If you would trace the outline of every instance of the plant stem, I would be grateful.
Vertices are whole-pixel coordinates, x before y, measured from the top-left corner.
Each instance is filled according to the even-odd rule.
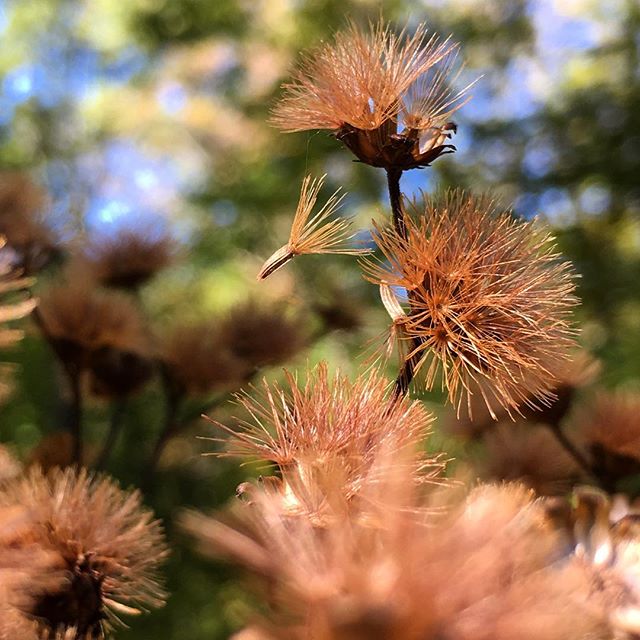
[[[148,468],[149,477],[155,473],[158,464],[165,447],[171,438],[176,434],[179,429],[179,425],[177,421],[177,416],[182,403],[183,395],[169,388],[169,385],[165,383],[165,412],[163,426],[150,458]]]
[[[559,424],[549,424],[548,426],[551,431],[559,443],[585,473],[601,482],[594,472],[590,463],[580,450],[576,447],[566,435]]]
[[[83,404],[82,400],[81,377],[80,373],[70,367],[65,367],[71,390],[72,395],[69,416],[69,429],[71,433],[73,443],[72,454],[72,459],[73,463],[79,466],[82,464],[83,451],[82,434]]]
[[[405,240],[407,235],[406,225],[404,219],[404,213],[402,205],[402,195],[400,189],[400,181],[402,174],[402,169],[390,168],[386,170],[389,195],[393,218],[393,225],[396,232]]]
[[[389,195],[393,218],[393,227],[397,234],[403,239],[407,240],[407,230],[405,220],[405,215],[402,204],[402,196],[400,188],[400,181],[402,174],[402,170],[395,168],[389,168],[386,170]],[[406,395],[408,391],[415,374],[415,370],[419,361],[419,355],[416,353],[404,361],[395,383],[393,395],[396,399],[400,399]],[[412,351],[416,349],[421,345],[417,338],[412,338],[411,343]]]
[[[95,465],[97,469],[103,468],[106,464],[115,446],[123,424],[123,419],[126,412],[127,403],[125,398],[118,398],[112,403],[110,419],[109,430],[102,450],[97,460]]]

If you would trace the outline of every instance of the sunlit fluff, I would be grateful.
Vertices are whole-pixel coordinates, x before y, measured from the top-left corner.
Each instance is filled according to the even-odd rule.
[[[329,129],[352,150],[361,161],[375,166],[405,169],[427,165],[441,154],[454,149],[445,143],[456,128],[448,119],[466,100],[467,87],[459,91],[451,88],[457,77],[456,68],[457,46],[448,39],[441,41],[434,35],[429,35],[424,25],[419,25],[412,37],[404,31],[397,35],[381,22],[364,31],[352,23],[346,30],[336,34],[334,41],[323,45],[308,55],[294,74],[292,82],[284,85],[285,94],[273,114],[272,122],[287,132],[311,129]]]
[[[241,420],[235,428],[219,424],[228,434],[223,455],[255,458],[274,463],[279,467],[283,481],[280,489],[292,510],[321,511],[334,491],[349,498],[358,494],[364,484],[382,472],[389,451],[414,450],[428,432],[431,418],[422,405],[408,400],[393,402],[389,398],[387,381],[375,372],[351,382],[344,374],[329,375],[326,363],[322,363],[307,374],[306,382],[301,384],[293,374],[286,372],[286,387],[264,381],[260,387],[237,397],[250,416],[250,420]],[[418,479],[428,477],[439,468],[436,461],[423,455],[415,455],[408,462]]]
[[[471,395],[481,394],[490,410],[494,403],[516,411],[520,403],[544,402],[553,384],[552,365],[564,359],[573,341],[568,315],[576,303],[571,266],[560,259],[548,237],[535,222],[519,222],[487,196],[476,197],[454,190],[435,200],[428,200],[423,208],[414,207],[414,218],[406,216],[407,238],[403,238],[393,230],[377,228],[376,242],[389,262],[381,263],[368,259],[364,264],[367,277],[376,284],[406,289],[408,300],[399,338],[402,346],[411,345],[407,357],[419,354],[418,370],[425,372],[426,388],[432,388],[439,376],[457,410],[465,403],[471,412]]]
[[[313,216],[312,212],[326,176],[313,179],[307,175],[303,181],[299,200],[287,244],[279,249],[266,260],[258,275],[258,279],[265,279],[296,256],[306,254],[322,254],[327,253],[356,255],[366,253],[366,250],[348,248],[344,244],[354,236],[349,233],[350,221],[340,217],[329,220],[337,211],[344,197],[337,190]]]
[[[269,604],[269,620],[263,623],[266,637],[296,640],[358,640],[375,637],[387,640],[448,637],[462,640],[511,639],[578,640],[601,637],[605,625],[597,610],[591,611],[586,601],[590,585],[578,567],[554,564],[556,537],[545,527],[541,510],[526,491],[517,486],[481,487],[448,516],[429,521],[408,491],[402,497],[410,501],[398,508],[397,486],[411,487],[410,477],[392,479],[384,518],[370,518],[369,502],[362,502],[363,510],[346,517],[339,512],[327,527],[317,528],[306,518],[291,519],[266,495],[244,508],[238,528],[191,513],[184,521],[187,528],[199,538],[202,550],[231,557],[263,580]]]

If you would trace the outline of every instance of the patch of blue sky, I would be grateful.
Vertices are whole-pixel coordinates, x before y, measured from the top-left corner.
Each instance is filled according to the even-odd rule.
[[[112,60],[104,62],[101,71],[105,79],[113,83],[125,83],[131,80],[137,75],[147,68],[149,64],[149,57],[140,49],[133,45],[129,45],[118,53],[117,57]]]
[[[171,82],[163,85],[156,91],[156,100],[166,114],[171,115],[178,115],[187,106],[189,97],[187,89],[181,84],[177,82]]]
[[[571,223],[575,221],[575,205],[568,191],[563,188],[554,187],[545,190],[540,195],[538,201],[538,214],[542,216],[556,226],[563,226]]]
[[[536,179],[542,178],[550,173],[557,163],[557,154],[553,146],[550,142],[540,138],[534,138],[526,145],[523,158],[522,167],[525,173],[529,178]]]

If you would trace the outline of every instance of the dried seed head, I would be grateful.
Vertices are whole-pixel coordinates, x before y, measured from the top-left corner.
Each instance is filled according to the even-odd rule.
[[[321,512],[333,492],[348,499],[359,494],[365,484],[380,473],[390,451],[414,450],[429,430],[431,418],[420,403],[406,401],[396,402],[389,399],[387,381],[375,372],[351,382],[343,374],[329,375],[326,363],[322,363],[308,373],[306,382],[302,385],[292,373],[286,373],[286,388],[263,381],[261,388],[252,388],[253,393],[238,395],[238,401],[251,416],[234,427],[217,424],[229,434],[224,455],[256,458],[277,464],[284,482],[277,487],[291,511]],[[440,466],[434,458],[416,454],[408,463],[416,474],[416,479],[431,477]]]
[[[0,235],[5,237],[8,245],[15,252],[14,263],[26,273],[31,274],[46,265],[58,250],[58,242],[53,232],[44,221],[43,214],[47,204],[47,197],[44,191],[38,187],[26,173],[16,172],[2,172],[0,176]]]
[[[165,596],[156,572],[167,552],[159,522],[153,520],[152,513],[142,507],[140,494],[123,492],[108,478],[90,476],[86,471],[56,470],[47,475],[34,468],[28,475],[3,486],[0,492],[0,509],[21,505],[29,512],[31,520],[27,529],[13,547],[25,549],[34,548],[55,556],[57,569],[63,572],[63,580],[36,594],[28,612],[40,625],[44,631],[55,633],[72,627],[76,629],[76,638],[102,638],[105,630],[118,623],[120,614],[138,613],[148,607],[162,606]]]
[[[428,165],[440,155],[455,149],[446,143],[456,127],[447,120],[465,101],[464,95],[469,87],[457,92],[449,87],[456,80],[455,67],[457,45],[428,34],[424,25],[420,25],[411,37],[404,31],[397,36],[381,22],[364,31],[352,23],[345,31],[337,34],[333,43],[325,44],[308,55],[294,75],[292,82],[284,85],[285,94],[273,113],[272,123],[286,131],[298,131],[312,129],[330,129],[361,161],[378,167],[406,169]]]
[[[229,344],[220,331],[220,321],[214,321],[185,326],[175,326],[162,341],[161,358],[165,366],[165,373],[172,381],[177,392],[189,395],[197,395],[219,390],[237,389],[248,376],[247,365],[232,352]]]
[[[144,355],[149,351],[147,330],[140,312],[131,299],[124,295],[97,289],[93,283],[77,281],[52,286],[42,293],[38,310],[40,325],[60,358],[65,362],[81,368],[89,366],[91,355],[102,349],[110,349],[125,353]]]
[[[556,495],[565,494],[576,482],[581,474],[575,462],[558,443],[548,428],[542,425],[519,423],[515,425],[502,423],[493,428],[485,434],[483,455],[479,463],[480,476],[488,480],[517,481],[529,486],[539,495]]]
[[[289,311],[280,304],[265,304],[252,300],[233,306],[221,321],[220,332],[222,338],[228,345],[233,355],[243,362],[248,371],[252,372],[259,368],[285,363],[301,351],[309,343],[304,317],[298,313]]]
[[[628,391],[609,393],[601,392],[574,417],[573,422],[590,451],[597,470],[607,477],[615,481],[626,477],[635,475],[640,472],[640,394]]]
[[[370,520],[367,511],[370,503],[362,502],[362,513],[339,514],[320,529],[305,518],[289,518],[267,495],[243,507],[240,526],[230,526],[192,513],[183,520],[188,530],[198,537],[202,547],[235,559],[264,581],[271,620],[263,626],[266,636],[275,629],[277,638],[335,640],[361,640],[365,638],[423,638],[448,637],[471,640],[523,638],[558,640],[603,636],[605,625],[597,610],[593,612],[586,603],[590,586],[583,573],[572,566],[552,563],[556,558],[556,537],[544,522],[542,510],[521,487],[481,487],[447,517],[425,522],[423,510],[388,508],[384,519]],[[407,476],[403,486],[411,486]]]
[[[147,229],[122,229],[114,234],[104,235],[90,241],[83,251],[81,260],[87,263],[90,272],[96,280],[106,285],[131,289],[135,289],[144,284],[160,271],[171,264],[175,257],[175,241],[166,233],[153,228]]]
[[[517,221],[488,197],[476,197],[454,190],[437,201],[428,201],[423,211],[415,210],[417,220],[406,218],[407,238],[402,238],[393,229],[379,230],[376,239],[389,264],[379,264],[370,259],[364,263],[367,278],[375,284],[405,288],[408,299],[402,339],[412,344],[408,357],[419,356],[418,370],[426,371],[426,387],[433,388],[438,374],[458,412],[463,402],[471,412],[471,396],[479,393],[490,410],[496,404],[515,412],[521,403],[532,404],[551,395],[554,365],[564,360],[573,342],[568,316],[576,302],[571,267],[556,254],[548,236],[531,223]]]
[[[329,220],[338,209],[345,195],[338,196],[339,190],[334,193],[317,213],[311,215],[326,176],[324,175],[318,179],[311,180],[311,176],[306,176],[303,182],[299,201],[294,218],[288,243],[279,249],[265,262],[258,275],[258,279],[265,279],[296,256],[307,254],[323,254],[327,253],[357,255],[368,252],[363,249],[350,249],[344,246],[345,242],[352,238],[354,234],[349,234],[350,221],[339,217]]]

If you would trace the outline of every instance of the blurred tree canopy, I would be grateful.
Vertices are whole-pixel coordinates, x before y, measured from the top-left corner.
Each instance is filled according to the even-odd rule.
[[[384,19],[411,28],[422,22],[460,42],[465,65],[461,85],[481,75],[468,102],[457,115],[456,153],[402,177],[407,193],[455,185],[494,191],[522,217],[543,216],[554,226],[563,250],[580,272],[582,343],[603,360],[606,385],[638,385],[640,369],[640,7],[637,0],[393,0],[383,2],[366,0],[1,0],[0,5],[0,163],[3,170],[28,170],[48,192],[47,220],[65,244],[142,224],[170,230],[182,259],[140,292],[152,323],[165,325],[174,317],[200,319],[256,294],[304,309],[336,299],[359,314],[363,327],[357,335],[326,334],[298,363],[324,356],[354,371],[363,346],[384,329],[375,288],[362,281],[355,261],[347,256],[302,260],[265,285],[254,282],[261,261],[285,240],[304,174],[327,175],[327,193],[341,186],[349,193],[343,209],[364,232],[386,207],[382,175],[357,162],[326,133],[282,134],[267,124],[269,110],[300,51],[330,37],[348,18],[361,21]],[[136,621],[121,638],[224,638],[244,621],[246,606],[230,569],[201,560],[177,534],[168,571],[171,597],[165,609]],[[232,465],[197,455],[208,446],[194,440],[193,433],[211,435],[208,425],[200,423],[173,445],[149,500],[170,528],[175,509],[185,504],[211,509],[227,501],[244,474]],[[2,436],[24,453],[57,428],[57,375],[48,348],[31,335],[9,357],[19,362],[14,396],[2,409]],[[110,471],[126,483],[139,483],[140,443],[150,441],[161,418],[159,389],[153,388],[133,402]],[[108,411],[98,403],[89,407],[90,417],[105,431]]]

